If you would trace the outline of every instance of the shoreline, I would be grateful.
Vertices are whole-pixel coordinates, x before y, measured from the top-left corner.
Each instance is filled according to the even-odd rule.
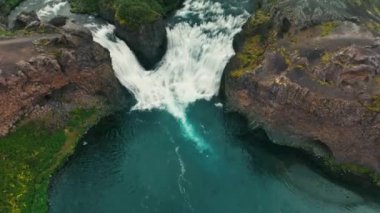
[[[341,179],[333,177],[324,171],[322,167],[321,169],[315,158],[311,155],[303,150],[274,144],[269,140],[264,131],[259,129],[252,131],[247,125],[243,124],[246,123],[246,119],[237,113],[224,112],[225,115],[233,117],[237,117],[239,119],[232,121],[237,123],[243,122],[238,126],[246,126],[246,129],[237,134],[244,139],[244,143],[240,145],[245,148],[249,153],[249,146],[257,147],[256,146],[262,147],[271,153],[284,152],[286,153],[284,157],[289,156],[293,159],[292,162],[297,164],[297,162],[307,167],[322,177],[328,180],[357,194],[365,200],[377,203],[380,203],[380,201],[376,195],[380,195],[380,191],[371,187],[372,185],[363,185],[364,182],[345,181]],[[90,132],[97,129],[95,128],[102,128],[102,125],[107,125],[107,122],[103,122],[100,119],[100,122],[93,126],[84,136],[85,138],[87,134],[93,134]],[[108,116],[110,118],[115,117],[116,120],[119,113],[124,113],[121,111],[112,114]],[[80,147],[77,147],[66,163],[69,163],[71,157],[74,157]],[[59,174],[64,165],[62,165],[55,174]],[[54,184],[54,175],[49,183]],[[261,141],[260,138],[266,138],[265,141]],[[254,139],[256,144],[252,144],[252,139]],[[49,190],[51,190],[51,185],[49,185]]]
[[[20,125],[12,132],[0,140],[1,152],[3,155],[3,160],[21,169],[7,168],[7,177],[15,177],[13,180],[10,178],[7,182],[8,187],[3,189],[5,193],[1,200],[2,205],[0,209],[9,210],[13,212],[33,211],[40,212],[47,212],[48,196],[48,189],[51,178],[54,174],[68,159],[75,151],[78,143],[85,133],[99,121],[105,114],[95,110],[78,109],[71,112],[71,119],[68,120],[64,127],[53,130],[49,129],[42,121],[30,121]],[[17,153],[18,156],[12,156],[4,157],[5,147],[19,147],[21,150],[21,146],[29,147],[23,151],[28,152],[26,153]],[[34,157],[28,157],[17,160],[17,157],[24,157],[29,155],[27,153],[33,153]],[[29,165],[32,160],[41,162],[36,165]],[[36,143],[35,146],[30,147],[30,142]]]

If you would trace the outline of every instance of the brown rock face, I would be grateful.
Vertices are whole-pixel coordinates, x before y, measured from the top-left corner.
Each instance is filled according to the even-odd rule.
[[[227,68],[225,79],[225,91],[228,105],[232,110],[240,112],[247,117],[253,127],[263,127],[275,143],[305,149],[319,156],[328,156],[332,154],[339,163],[352,163],[367,167],[379,172],[380,168],[380,40],[373,24],[380,24],[369,16],[358,16],[354,19],[342,18],[335,22],[332,15],[327,22],[322,18],[299,29],[300,23],[295,21],[292,15],[292,7],[274,8],[264,4],[267,9],[261,9],[246,26],[239,38],[242,43],[237,45],[238,53],[232,60]],[[344,11],[344,17],[349,17],[351,11]],[[357,7],[355,15],[359,14],[360,9],[366,9]],[[286,1],[290,4],[295,1]]]
[[[0,40],[0,136],[6,135],[19,120],[26,118],[33,117],[50,116],[46,119],[53,124],[57,125],[66,119],[69,111],[78,108],[90,108],[106,113],[121,107],[126,101],[123,89],[114,75],[108,51],[92,41],[91,33],[69,22],[61,28],[56,28],[56,33],[43,35],[37,34],[26,37]],[[53,25],[48,28],[53,29]]]

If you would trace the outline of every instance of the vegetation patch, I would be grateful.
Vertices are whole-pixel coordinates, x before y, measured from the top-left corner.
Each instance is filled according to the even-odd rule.
[[[338,22],[333,21],[331,22],[326,22],[322,24],[319,26],[320,30],[320,36],[323,37],[327,36],[331,34],[333,30],[339,26]]]
[[[7,17],[5,16],[9,15],[12,10],[13,9],[20,4],[23,0],[2,0],[4,1],[0,1],[0,13],[1,15]]]
[[[42,120],[29,122],[21,125],[12,133],[5,137],[0,139],[0,190],[1,194],[0,201],[0,212],[10,212],[14,213],[23,212],[47,212],[47,193],[49,181],[52,175],[65,159],[73,153],[78,140],[84,133],[88,127],[94,124],[98,118],[98,113],[93,109],[84,109],[80,108],[72,111],[66,124],[65,128],[55,130],[48,127],[46,123]]]
[[[326,65],[327,63],[328,65],[331,61],[333,56],[333,54],[329,52],[325,52],[322,56],[321,58],[321,62]]]
[[[278,51],[285,61],[285,63],[289,66],[293,65],[292,64],[292,61],[290,55],[284,47],[283,47],[278,50]]]
[[[151,23],[157,20],[161,17],[166,16],[170,11],[174,10],[180,1],[181,0],[70,0],[71,7],[73,12],[80,13],[84,13],[98,15],[100,14],[101,10],[111,14],[114,13],[115,15],[114,19],[120,24],[127,25],[131,27],[138,27],[138,26]]]
[[[371,31],[378,34],[380,33],[380,23],[376,22],[371,20],[372,21],[367,22],[366,25],[370,31]]]
[[[230,73],[230,76],[234,78],[239,78],[243,76],[244,74],[248,72],[249,71],[242,69],[238,69],[240,70],[235,70]]]
[[[160,18],[163,14],[162,8],[158,5],[156,1],[151,2],[154,4],[150,5],[146,2],[142,1],[137,3],[138,2],[130,1],[126,1],[121,3],[117,6],[116,15],[116,20],[121,24],[130,26],[134,28],[136,28],[141,25],[143,25],[147,23],[151,23]]]
[[[376,96],[373,99],[372,103],[366,107],[371,111],[376,112],[380,112],[380,95]]]
[[[260,64],[263,59],[265,50],[265,45],[262,40],[262,36],[258,35],[255,36],[250,38],[245,42],[245,43],[242,51],[237,54],[237,58],[238,58],[242,66],[241,67],[254,69],[255,68]]]
[[[253,17],[254,18],[251,18],[249,23],[250,27],[257,27],[261,25],[263,25],[269,22],[271,18],[270,14],[262,10],[258,10]]]
[[[13,32],[8,31],[4,29],[3,30],[0,26],[0,38],[3,37],[9,37],[17,35]]]

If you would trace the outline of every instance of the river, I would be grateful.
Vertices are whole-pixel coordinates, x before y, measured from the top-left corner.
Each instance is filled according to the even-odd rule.
[[[41,19],[47,20],[56,15],[66,15],[87,27],[93,32],[94,40],[109,50],[116,75],[122,84],[132,93],[136,100],[136,105],[126,111],[105,119],[90,131],[81,141],[77,151],[67,164],[54,177],[50,188],[49,197],[50,212],[73,212],[175,212],[255,213],[336,212],[380,212],[380,206],[363,195],[355,192],[322,176],[306,163],[298,151],[273,145],[261,132],[249,133],[243,120],[235,115],[225,113],[224,106],[217,97],[224,68],[228,61],[234,54],[232,46],[233,39],[249,16],[247,10],[253,3],[246,0],[187,0],[184,6],[168,21],[168,49],[166,55],[154,70],[144,70],[126,44],[113,35],[114,26],[90,16],[71,14],[68,3],[64,1],[50,0],[28,0],[20,5],[11,15],[10,20],[21,10],[36,10]]]

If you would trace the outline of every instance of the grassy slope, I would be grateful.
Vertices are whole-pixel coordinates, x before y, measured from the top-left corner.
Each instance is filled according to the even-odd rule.
[[[101,9],[110,9],[116,13],[115,18],[120,24],[128,25],[132,27],[136,27],[145,24],[153,22],[161,17],[166,16],[168,12],[172,11],[178,4],[182,0],[70,0],[72,7],[74,12],[96,14],[98,14]]]
[[[0,199],[0,212],[47,212],[47,193],[49,181],[51,176],[55,171],[64,161],[69,156],[73,153],[78,140],[84,133],[88,127],[94,124],[98,118],[98,113],[94,110],[77,109],[71,112],[70,118],[67,122],[65,128],[54,130],[50,130],[45,126],[43,121],[31,122],[19,126],[16,131],[5,137],[0,139],[0,190],[1,194]]]

